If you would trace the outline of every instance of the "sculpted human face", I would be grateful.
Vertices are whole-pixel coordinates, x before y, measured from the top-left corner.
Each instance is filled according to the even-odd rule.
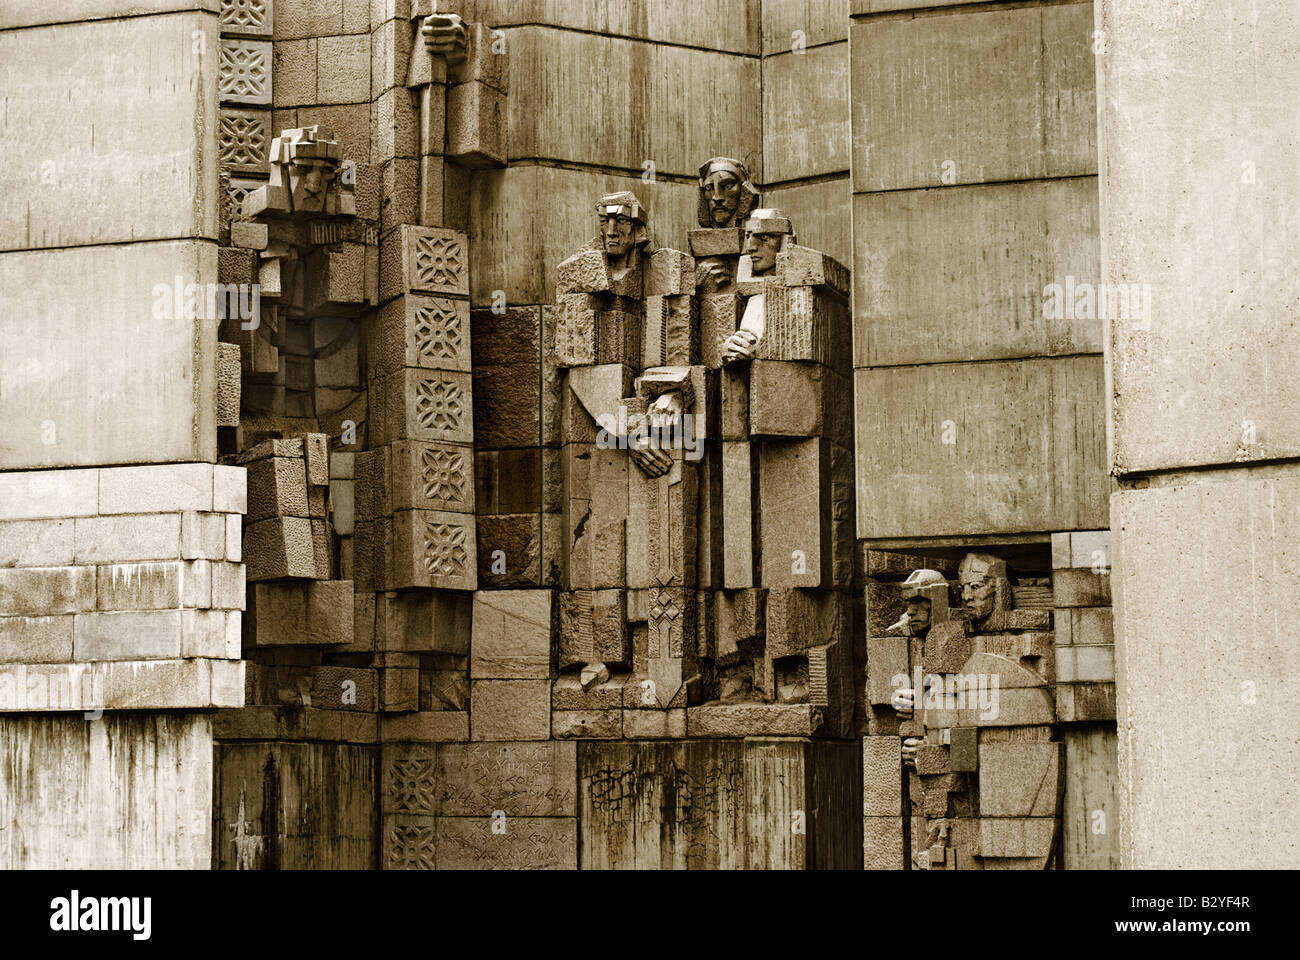
[[[703,190],[708,203],[708,207],[714,226],[719,227],[724,226],[732,220],[739,206],[741,194],[741,181],[729,170],[717,170],[710,173],[704,181]]]
[[[775,268],[776,258],[781,246],[783,234],[777,233],[760,233],[750,232],[746,234],[743,253],[751,257],[753,275],[760,276],[768,273]]]
[[[615,214],[603,216],[601,222],[601,230],[606,254],[611,257],[618,258],[624,257],[631,249],[634,243],[635,235],[635,223],[631,218]]]
[[[294,205],[297,209],[311,211],[319,210],[323,207],[324,194],[327,183],[326,171],[321,164],[296,160],[291,167],[291,183]]]
[[[972,575],[961,582],[963,606],[974,620],[980,620],[987,616],[993,611],[996,594],[996,585],[992,577]]]
[[[908,625],[911,635],[916,636],[924,634],[930,626],[931,604],[928,599],[914,598],[907,601],[907,609]]]

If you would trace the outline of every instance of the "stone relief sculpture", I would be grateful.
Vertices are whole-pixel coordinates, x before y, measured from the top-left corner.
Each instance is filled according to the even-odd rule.
[[[913,679],[895,689],[890,703],[901,719],[902,758],[909,771],[913,826],[913,865],[929,869],[1042,868],[1049,865],[1059,838],[1062,784],[1062,755],[1055,728],[1054,651],[1050,608],[1017,608],[1005,561],[988,553],[969,553],[957,567],[960,606],[948,607],[948,584],[936,570],[916,570],[903,585],[901,596],[907,612],[885,633],[912,638]]]
[[[684,710],[701,735],[844,734],[852,719],[847,593],[852,532],[851,440],[847,408],[835,397],[847,358],[847,275],[839,263],[797,245],[790,220],[777,210],[755,210],[759,196],[742,162],[717,156],[701,166],[698,229],[689,232],[693,256],[652,245],[644,203],[626,191],[599,198],[596,208],[601,234],[557,268],[555,355],[565,374],[562,428],[567,541],[559,620],[559,669],[575,679],[590,705],[604,689],[616,689],[626,709]],[[576,682],[561,675],[556,690]]]
[[[707,293],[727,288],[734,282],[738,257],[742,252],[741,227],[759,200],[759,190],[750,180],[745,164],[741,161],[725,157],[714,157],[700,167],[698,217],[699,229],[690,231],[688,237],[692,255],[697,258],[697,286]]]

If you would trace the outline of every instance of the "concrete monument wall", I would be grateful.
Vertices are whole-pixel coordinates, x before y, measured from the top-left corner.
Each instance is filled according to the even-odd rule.
[[[0,778],[5,836],[0,861],[6,867],[205,867],[209,864],[212,773],[211,718],[200,711],[244,702],[239,640],[244,587],[240,532],[244,503],[244,470],[215,465],[218,380],[217,320],[204,293],[216,281],[218,0],[86,0],[67,4],[9,3],[0,15],[0,84],[7,94],[0,158],[16,179],[0,210],[0,390],[0,711],[0,736],[7,745]]]
[[[1201,4],[1193,9],[1160,10],[1130,0],[1102,0],[1095,25],[1106,45],[1098,61],[1102,172],[1102,255],[1104,276],[1111,284],[1149,288],[1150,315],[1115,318],[1108,329],[1111,463],[1121,487],[1110,499],[1114,552],[1124,864],[1134,868],[1281,867],[1294,863],[1295,843],[1285,829],[1298,813],[1292,774],[1300,757],[1294,720],[1300,662],[1295,644],[1297,455],[1295,310],[1300,297],[1294,172],[1300,155],[1294,123],[1300,96],[1296,40],[1300,11],[1284,0],[1247,5]]]

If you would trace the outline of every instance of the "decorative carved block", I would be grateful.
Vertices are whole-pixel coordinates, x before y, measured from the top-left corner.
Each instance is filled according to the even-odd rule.
[[[392,446],[392,497],[395,510],[428,509],[473,514],[475,497],[472,467],[473,450],[471,446],[408,440],[395,442]]]
[[[273,30],[273,0],[221,0],[220,13],[220,25],[221,33],[226,36],[271,37]]]
[[[390,817],[387,828],[385,867],[392,870],[433,870],[435,863],[435,838],[434,821],[433,817],[405,818]]]
[[[369,356],[373,372],[383,374],[393,373],[407,367],[467,372],[471,370],[471,346],[469,305],[468,301],[409,294],[397,298],[383,307],[371,329]]]
[[[408,289],[420,292],[449,294],[465,297],[469,296],[468,259],[468,243],[464,234],[442,229],[406,226],[403,229],[406,242]]]
[[[422,587],[440,589],[473,590],[477,585],[476,535],[472,516],[438,511],[418,510],[404,510],[395,512],[393,519],[393,553],[394,561],[393,582],[395,588]]]
[[[398,813],[432,815],[435,811],[437,791],[435,777],[436,759],[430,756],[390,760],[386,769],[384,811]]]
[[[243,216],[243,207],[246,198],[260,187],[264,185],[264,181],[253,179],[237,178],[231,177],[229,191],[232,220],[239,219]]]
[[[261,111],[224,109],[220,111],[218,134],[218,155],[220,163],[238,173],[253,174],[266,174],[268,169],[271,117],[270,113]]]
[[[271,105],[272,87],[271,75],[272,63],[272,43],[268,41],[232,40],[222,39],[220,48],[218,86],[221,102],[266,105]]]
[[[471,374],[460,372],[428,371],[408,368],[389,376],[385,382],[387,397],[384,413],[383,431],[387,442],[400,439],[473,443]]]

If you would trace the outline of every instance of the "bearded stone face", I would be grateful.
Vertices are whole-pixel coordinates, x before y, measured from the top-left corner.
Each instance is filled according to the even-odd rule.
[[[723,227],[732,221],[739,207],[741,196],[741,181],[735,174],[727,170],[716,170],[707,176],[702,187],[714,227]]]
[[[963,606],[973,620],[980,620],[988,616],[994,609],[996,597],[996,584],[993,578],[985,576],[972,576],[963,580],[961,585]]]
[[[627,255],[634,245],[635,237],[635,223],[631,218],[615,214],[602,217],[601,222],[601,234],[606,254],[612,258],[621,258]]]

